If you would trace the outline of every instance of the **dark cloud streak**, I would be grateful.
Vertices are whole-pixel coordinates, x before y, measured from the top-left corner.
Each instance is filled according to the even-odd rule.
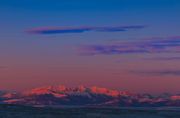
[[[146,27],[142,25],[135,25],[133,26],[125,26],[109,27],[56,27],[36,28],[28,30],[27,31],[28,33],[37,34],[57,34],[72,33],[81,33],[90,31],[105,32],[119,32],[126,31],[132,29],[141,29]]]

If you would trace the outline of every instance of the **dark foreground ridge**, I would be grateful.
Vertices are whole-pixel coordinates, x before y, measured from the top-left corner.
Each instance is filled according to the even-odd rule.
[[[162,109],[152,108],[147,108],[149,109],[143,108],[137,108],[139,109],[133,108],[102,108],[90,107],[86,107],[62,108],[58,108],[38,107],[34,107],[18,105],[11,105],[3,104],[1,105],[0,106],[0,118],[180,118],[180,113],[179,109],[166,109],[160,108]]]

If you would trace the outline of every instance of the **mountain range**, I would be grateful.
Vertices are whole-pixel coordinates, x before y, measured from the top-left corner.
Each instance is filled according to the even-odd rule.
[[[61,85],[57,86],[49,86],[37,88],[28,91],[20,92],[14,92],[0,91],[0,104],[16,104],[20,105],[41,106],[97,106],[102,107],[100,106],[121,107],[161,107],[165,106],[172,107],[180,107],[180,94],[174,95],[168,94],[164,94],[159,96],[155,96],[148,94],[139,94],[133,93],[126,91],[113,90],[94,86],[95,87],[88,87],[80,86],[72,88]]]

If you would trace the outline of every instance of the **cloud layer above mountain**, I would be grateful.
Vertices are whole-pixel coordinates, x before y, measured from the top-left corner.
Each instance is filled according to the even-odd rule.
[[[92,31],[103,32],[121,32],[126,31],[132,29],[136,30],[137,29],[141,29],[146,27],[143,25],[131,25],[129,26],[117,26],[111,27],[113,26],[109,27],[91,27],[87,26],[83,27],[44,27],[36,28],[28,30],[27,31],[28,33],[37,34],[57,34],[72,33],[80,33]]]
[[[180,70],[159,70],[155,71],[157,70],[148,71],[144,71],[138,70],[140,71],[130,71],[130,72],[138,74],[141,74],[155,76],[168,76],[166,75],[173,76],[180,76]]]
[[[175,36],[177,37],[155,38],[141,39],[141,40],[118,42],[114,42],[110,44],[90,45],[86,45],[80,46],[80,50],[82,54],[93,55],[97,55],[101,54],[105,55],[120,54],[129,54],[146,53],[179,53],[180,51],[180,36]]]

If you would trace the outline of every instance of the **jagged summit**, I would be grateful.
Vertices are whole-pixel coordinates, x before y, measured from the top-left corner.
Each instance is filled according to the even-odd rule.
[[[66,94],[69,93],[73,93],[71,92],[75,93],[80,92],[78,93],[83,93],[87,92],[85,93],[99,94],[103,94],[109,96],[113,96],[126,95],[130,94],[129,92],[125,91],[112,90],[110,89],[94,86],[92,87],[86,87],[82,85],[81,85],[77,87],[71,88],[72,87],[67,87],[63,85],[58,85],[60,86],[48,86],[36,88],[29,91],[26,91],[22,93],[28,95],[34,94],[39,95],[46,94],[59,93],[63,94],[62,93]]]
[[[23,92],[25,94],[38,94],[36,95],[41,94],[48,94],[53,93],[62,92],[68,89],[63,85],[58,85],[60,86],[49,86],[43,87],[35,88],[31,90]]]

